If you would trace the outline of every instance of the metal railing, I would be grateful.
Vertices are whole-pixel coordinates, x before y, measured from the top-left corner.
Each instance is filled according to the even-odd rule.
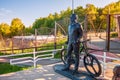
[[[114,62],[108,61],[107,63],[107,59],[113,60],[117,60],[120,61],[120,58],[109,57],[107,56],[107,52],[103,52],[103,55],[92,54],[95,55],[97,57],[103,58],[102,59],[101,61],[99,58],[99,60],[101,63],[103,67],[102,68],[103,71],[102,74],[104,78],[105,76],[106,69],[113,69],[114,67],[115,66],[119,64]],[[112,66],[106,66],[109,64],[114,65]]]
[[[19,64],[23,63],[32,62],[34,66],[35,69],[36,67],[36,65],[37,61],[45,59],[50,59],[54,58],[54,54],[58,51],[62,50],[62,48],[60,49],[47,50],[41,51],[35,51],[35,49],[33,49],[33,52],[27,53],[16,54],[8,55],[0,56],[1,57],[11,57],[20,56],[27,55],[31,54],[33,56],[27,57],[16,58],[10,59],[10,63],[11,65],[15,64]],[[38,54],[41,53],[46,53],[47,51],[47,54]],[[49,53],[48,54],[48,52],[49,52]]]
[[[111,61],[114,60],[112,61],[116,60],[120,61],[120,58],[109,57],[107,56],[107,52],[103,52],[103,55],[100,55],[93,53],[94,54],[90,53],[91,54],[97,57],[98,58],[102,58],[97,60],[101,61],[100,62],[102,67],[102,72],[101,76],[104,77],[106,77],[107,78],[105,74],[107,68],[108,69],[113,69],[114,67],[114,66],[118,65],[118,63],[112,62]],[[80,66],[83,66],[82,61],[83,63],[83,57],[85,56],[81,56],[85,54],[84,53],[83,51],[81,55],[80,54],[81,57],[80,62]],[[108,60],[106,59],[110,59],[110,61],[106,61]],[[108,64],[110,65],[114,65],[112,66],[108,66]]]

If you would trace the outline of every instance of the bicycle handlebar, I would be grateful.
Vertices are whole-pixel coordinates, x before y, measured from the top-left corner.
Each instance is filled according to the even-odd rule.
[[[92,39],[89,39],[85,40],[79,40],[80,43],[84,43],[91,40]],[[66,41],[65,44],[66,46],[68,43],[68,41]]]

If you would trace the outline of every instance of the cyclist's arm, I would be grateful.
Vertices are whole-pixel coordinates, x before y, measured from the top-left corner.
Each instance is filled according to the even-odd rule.
[[[82,38],[83,34],[83,30],[82,25],[79,24],[79,30],[78,28],[79,37],[78,35],[79,39]]]

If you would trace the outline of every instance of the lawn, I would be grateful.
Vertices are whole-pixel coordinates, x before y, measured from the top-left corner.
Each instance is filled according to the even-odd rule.
[[[9,72],[14,72],[27,69],[29,67],[23,67],[15,65],[11,65],[8,63],[0,63],[0,74],[11,73]]]

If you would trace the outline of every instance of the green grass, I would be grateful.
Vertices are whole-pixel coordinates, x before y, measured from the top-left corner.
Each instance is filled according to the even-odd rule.
[[[0,55],[4,55],[4,53],[0,52]]]
[[[60,51],[58,51],[54,56],[55,59],[57,59],[61,57]]]
[[[0,63],[0,74],[3,74],[7,73],[19,71],[27,69],[28,68],[18,66],[16,65],[11,65],[8,63]]]

